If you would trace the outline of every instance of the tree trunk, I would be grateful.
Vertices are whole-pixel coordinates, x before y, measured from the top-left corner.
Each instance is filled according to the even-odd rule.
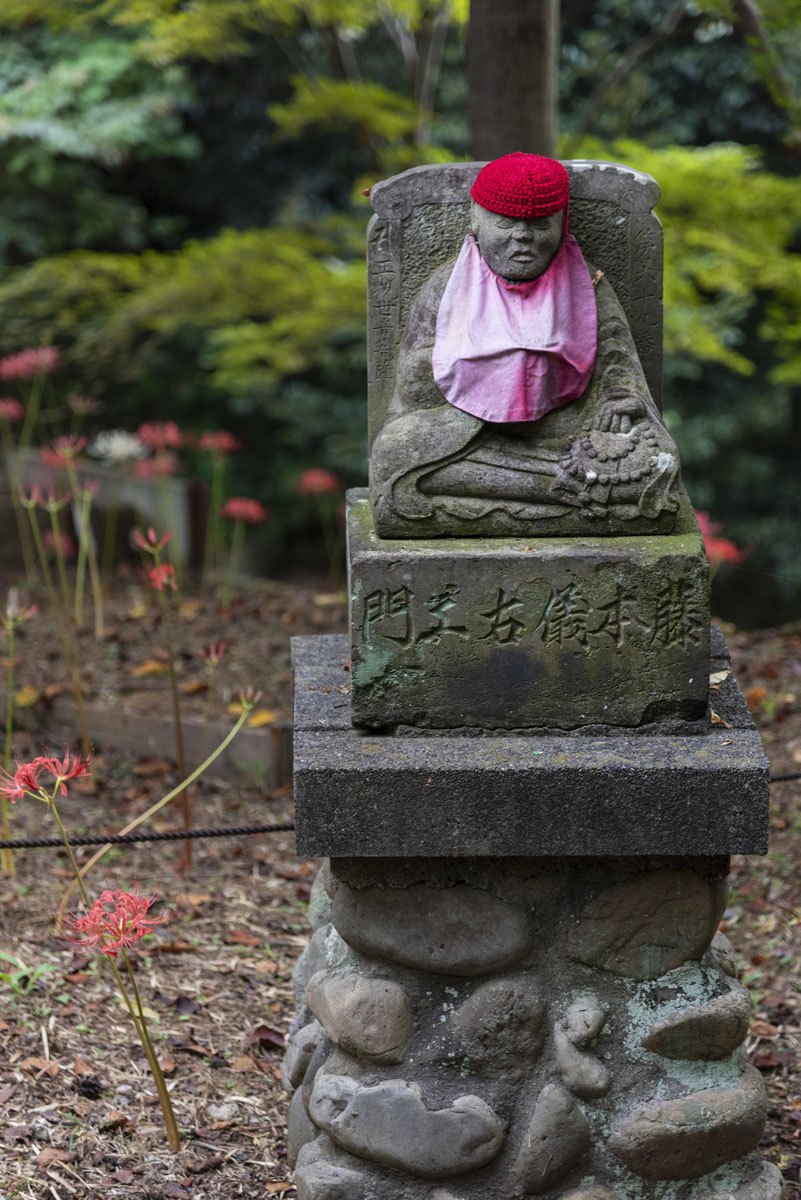
[[[491,159],[517,150],[553,156],[555,152],[557,121],[557,52],[559,37],[559,0],[471,0],[467,42],[467,73],[473,157],[478,160]]]

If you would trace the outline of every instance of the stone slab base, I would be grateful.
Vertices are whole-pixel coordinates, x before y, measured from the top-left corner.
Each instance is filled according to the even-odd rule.
[[[761,1074],[745,1062],[742,1046],[751,1017],[748,993],[736,978],[730,945],[715,931],[727,898],[727,859],[697,858],[489,862],[483,859],[333,859],[313,888],[310,916],[316,931],[294,974],[298,1011],[284,1065],[284,1082],[292,1096],[288,1148],[300,1200],[496,1200],[533,1196],[555,1200],[780,1200],[781,1176],[754,1153],[765,1122],[766,1102]]]
[[[708,569],[701,536],[686,494],[672,535],[656,536],[545,538],[456,538],[389,540],[376,537],[366,491],[349,492],[348,527],[353,721],[372,728],[404,724],[442,728],[470,725],[507,729],[537,726],[571,728],[602,722],[611,726],[635,726],[668,719],[698,720],[706,706],[709,616]]]
[[[294,766],[297,851],[304,855],[390,856],[707,855],[767,852],[769,766],[745,702],[728,668],[725,645],[717,633],[713,652],[701,669],[716,722],[666,724],[637,731],[601,726],[569,733],[499,732],[494,736],[461,736],[443,731],[407,730],[408,737],[369,733],[351,725],[349,645],[346,636],[294,638],[295,706]]]

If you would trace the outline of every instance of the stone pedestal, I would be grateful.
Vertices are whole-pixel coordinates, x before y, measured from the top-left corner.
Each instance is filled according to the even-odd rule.
[[[348,521],[352,717],[359,725],[452,728],[468,724],[481,729],[571,729],[602,721],[605,725],[639,727],[668,720],[696,721],[706,716],[709,645],[708,568],[700,531],[686,494],[672,535],[580,538],[384,539],[376,536],[366,490],[349,492]]]
[[[315,932],[295,974],[298,1012],[283,1070],[291,1102],[288,1146],[300,1200],[498,1200],[508,1197],[655,1200],[779,1200],[780,1174],[754,1152],[766,1118],[762,1077],[743,1060],[751,1004],[717,926],[726,903],[728,855],[766,849],[768,777],[758,737],[730,675],[720,635],[713,638],[714,709],[725,724],[669,724],[637,731],[602,726],[555,735],[542,732],[469,736],[418,729],[382,736],[351,726],[347,638],[298,639],[295,644],[297,845],[299,853],[331,855],[313,889],[310,917]]]

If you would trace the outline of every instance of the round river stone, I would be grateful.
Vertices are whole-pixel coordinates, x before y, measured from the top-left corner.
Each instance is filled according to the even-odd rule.
[[[403,966],[444,974],[478,976],[504,968],[520,960],[530,948],[531,942],[527,919],[523,912],[490,894],[462,884],[443,889],[417,884],[404,888],[369,888],[359,891],[340,884],[335,895],[332,912],[333,924],[343,939],[363,954],[391,961]]]

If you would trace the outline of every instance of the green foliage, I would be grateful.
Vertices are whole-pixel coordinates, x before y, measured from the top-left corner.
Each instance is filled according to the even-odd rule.
[[[741,23],[751,54],[751,62],[754,72],[768,90],[775,104],[785,115],[789,124],[787,140],[797,149],[801,135],[801,2],[797,0],[760,0],[758,5],[748,4],[747,19],[743,19],[743,9],[747,7],[737,0],[706,0],[703,9],[726,23]]]
[[[771,295],[771,319],[762,323],[761,334],[775,343],[777,352],[789,356],[781,368],[787,382],[789,362],[797,363],[798,351],[786,333],[801,321],[801,255],[790,252],[801,223],[801,193],[796,182],[762,170],[757,153],[736,145],[654,148],[621,139],[610,146],[588,140],[580,144],[581,156],[618,161],[654,175],[663,189],[658,211],[665,230],[665,349],[668,354],[718,363],[741,375],[750,375],[756,369],[745,348],[744,321],[763,294]],[[792,377],[801,383],[801,372]]]
[[[453,161],[454,155],[448,148],[416,141],[419,108],[411,100],[380,85],[359,81],[343,81],[294,75],[292,82],[295,91],[288,103],[270,105],[268,111],[276,126],[276,140],[301,138],[311,132],[350,136],[366,148],[370,169],[358,178],[355,185],[355,202],[378,180],[424,163]]]
[[[4,0],[0,24],[12,28],[36,19],[55,29],[78,28],[104,23],[138,30],[140,53],[154,63],[163,64],[192,57],[215,61],[233,55],[249,53],[254,38],[277,33],[287,34],[301,30],[335,29],[349,41],[359,39],[381,21],[394,20],[411,33],[416,31],[440,9],[447,9],[450,19],[461,25],[466,24],[469,0],[441,0],[432,4],[429,0],[387,0],[379,6],[372,0],[195,0],[188,6],[177,0]]]
[[[467,143],[462,32],[467,0],[162,0],[3,0],[0,27],[9,31],[0,68],[0,163],[5,169],[0,244],[11,269],[0,280],[0,354],[54,339],[64,352],[63,382],[104,398],[117,425],[167,413],[189,426],[229,427],[248,443],[236,461],[237,485],[273,507],[272,534],[296,550],[314,534],[297,504],[287,502],[302,466],[323,464],[353,482],[364,480],[364,228],[369,209],[357,191],[400,169],[461,155]],[[797,468],[801,371],[801,206],[791,150],[799,85],[799,0],[760,0],[761,37],[745,36],[740,0],[708,0],[685,7],[674,27],[651,43],[666,14],[647,0],[562,0],[562,120],[572,155],[616,159],[653,174],[663,187],[659,213],[665,227],[666,417],[676,437],[692,496],[740,541],[760,543],[736,577],[786,575],[779,558],[801,553],[797,528],[776,511],[797,512],[801,499]],[[623,80],[601,96],[602,86],[631,51],[646,45]]]
[[[194,332],[209,383],[239,395],[324,365],[345,341],[363,339],[365,282],[362,257],[355,257],[351,239],[335,226],[333,233],[323,228],[318,234],[296,229],[228,230],[209,240],[188,242],[179,252],[115,255],[81,252],[45,259],[16,273],[0,290],[0,311],[6,319],[0,342],[4,350],[37,342],[45,325],[50,336],[69,346],[71,366],[97,387],[113,388],[115,376],[131,377],[141,360],[171,354],[172,340]]]
[[[56,970],[52,963],[43,963],[33,967],[27,967],[18,956],[0,950],[0,959],[12,964],[13,969],[6,972],[0,972],[0,979],[4,981],[15,995],[25,996],[34,991],[38,983],[47,973]]]
[[[0,66],[0,143],[14,144],[8,167],[17,172],[38,155],[40,163],[53,155],[96,161],[105,166],[114,166],[130,156],[194,155],[199,149],[196,140],[184,134],[180,110],[192,99],[183,69],[174,67],[159,73],[135,60],[130,43],[114,37],[96,37],[87,43],[70,35],[41,37],[34,44],[15,42]]]
[[[361,82],[295,76],[292,81],[296,93],[288,104],[270,106],[269,113],[276,126],[279,136],[298,137],[312,127],[324,132],[350,131],[354,135],[373,134],[390,142],[412,136],[417,120],[417,108],[411,99],[401,96],[378,84]]]
[[[131,164],[168,158],[189,159],[200,151],[199,142],[184,129],[184,112],[193,99],[193,90],[182,67],[172,67],[162,73],[137,59],[131,41],[112,34],[86,41],[73,33],[53,34],[37,27],[7,41],[0,67],[0,163],[5,183],[0,227],[0,252],[12,261],[83,245],[109,244],[134,249],[146,245],[149,237],[169,228],[171,222],[149,214],[138,198],[114,192],[114,171],[123,171]]]
[[[215,60],[227,55],[247,52],[252,36],[279,32],[284,34],[303,29],[319,30],[334,29],[349,42],[363,37],[371,27],[388,18],[400,21],[410,32],[418,30],[431,13],[441,8],[452,10],[453,20],[466,22],[468,0],[458,0],[452,6],[445,0],[432,4],[424,0],[388,0],[380,6],[373,0],[196,0],[189,6],[180,5],[179,0],[106,0],[99,8],[114,22],[136,25],[147,30],[140,44],[143,53],[153,61],[164,62],[194,56]]]
[[[686,4],[668,33],[663,26],[673,4],[655,5],[648,0],[562,0],[562,42],[560,68],[560,124],[566,134],[587,133],[609,140],[623,136],[653,145],[680,144],[706,145],[723,140],[761,146],[770,153],[771,166],[788,158],[780,143],[787,130],[786,110],[772,100],[764,83],[754,71],[755,56],[739,21],[734,18],[726,1]],[[574,152],[568,136],[568,156]],[[801,62],[798,50],[794,61]]]

